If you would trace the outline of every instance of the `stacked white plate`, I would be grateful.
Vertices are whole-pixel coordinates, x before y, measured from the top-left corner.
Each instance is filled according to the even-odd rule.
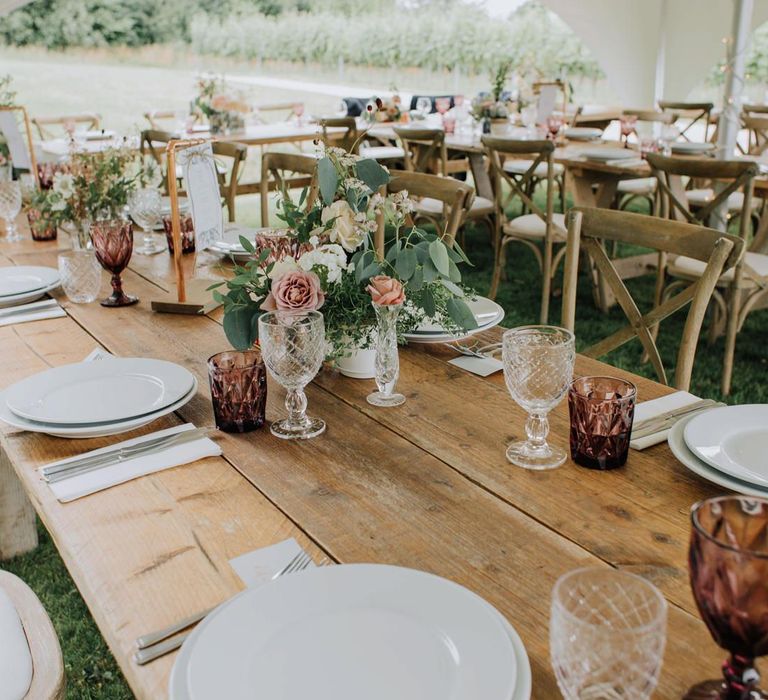
[[[177,658],[170,679],[170,700],[241,700],[257,698],[280,700],[529,700],[531,691],[531,671],[526,651],[516,631],[498,611],[474,593],[446,579],[415,570],[383,565],[358,564],[315,568],[284,576],[262,587],[246,590],[211,613],[189,636]]]
[[[197,389],[196,379],[188,370],[174,363],[146,358],[111,358],[96,361],[77,363],[53,368],[27,378],[0,392],[0,420],[16,428],[68,438],[89,438],[116,434],[135,429],[176,410],[192,399]]]
[[[671,151],[675,154],[698,154],[710,152],[715,149],[715,144],[706,142],[707,143],[703,143],[680,141],[682,142],[675,142],[671,144]]]
[[[744,494],[768,497],[768,405],[762,404],[727,406],[713,409],[679,422],[670,431],[668,442],[673,453],[682,464],[698,475],[714,483]]]
[[[598,149],[591,149],[585,150],[580,154],[588,160],[600,162],[605,162],[613,160],[621,160],[634,158],[638,158],[638,152],[632,149],[624,148],[602,148]]]
[[[498,304],[492,300],[484,297],[478,297],[472,300],[467,299],[465,302],[475,317],[478,327],[466,333],[457,335],[446,331],[439,322],[431,321],[424,322],[416,331],[404,335],[408,343],[437,343],[452,342],[470,336],[498,325],[503,319],[505,314],[504,309]]]
[[[11,266],[9,267],[0,267],[0,308],[14,306],[34,301],[60,285],[60,280],[58,270],[52,268],[32,266]]]
[[[252,242],[254,242],[259,229],[250,228],[236,224],[228,224],[225,229],[223,239],[212,244],[209,250],[214,253],[228,257],[232,257],[237,261],[246,261],[254,257],[245,250],[240,242],[240,236],[243,236]]]
[[[564,134],[567,139],[578,141],[592,141],[602,138],[603,130],[592,127],[570,127],[565,129]]]

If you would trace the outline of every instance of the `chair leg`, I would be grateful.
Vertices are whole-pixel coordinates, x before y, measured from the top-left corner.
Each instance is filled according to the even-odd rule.
[[[727,323],[725,348],[723,370],[721,384],[721,393],[726,396],[730,394],[735,351],[736,337],[738,330],[739,311],[741,296],[741,291],[735,287],[731,287],[730,294]]]
[[[544,255],[542,267],[542,292],[540,318],[540,324],[547,324],[550,299],[551,287],[552,248],[552,243],[545,243],[544,250]]]
[[[494,266],[491,288],[488,294],[489,298],[493,300],[497,294],[501,275],[504,264],[504,242],[497,239]]]

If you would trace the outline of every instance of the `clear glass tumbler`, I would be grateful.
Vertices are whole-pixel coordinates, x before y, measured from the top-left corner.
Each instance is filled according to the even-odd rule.
[[[640,576],[604,567],[591,567],[572,571],[562,576],[553,587],[550,626],[550,645],[551,661],[560,690],[566,700],[609,700],[618,699],[646,700],[651,696],[657,684],[662,665],[666,636],[667,602],[655,586]]]
[[[285,439],[305,439],[317,436],[325,431],[326,425],[321,419],[311,418],[306,415],[307,400],[304,389],[319,371],[324,359],[326,346],[323,314],[317,311],[294,313],[275,311],[261,315],[258,322],[260,347],[268,371],[277,382],[287,390],[285,403],[289,418],[273,422],[270,429],[275,436]]]
[[[567,457],[566,451],[560,447],[549,445],[546,438],[549,432],[548,414],[564,397],[572,380],[575,357],[574,335],[566,329],[550,326],[527,326],[505,331],[502,340],[502,358],[506,383],[513,400],[529,414],[525,427],[527,439],[510,444],[506,453],[508,460],[515,465],[534,470],[550,469],[560,466]]]
[[[15,220],[21,210],[22,202],[22,195],[19,181],[9,180],[0,180],[0,217],[4,220],[6,232],[6,240],[11,242],[21,240],[21,236],[15,224]]]
[[[93,250],[70,250],[58,255],[58,267],[62,286],[68,299],[75,303],[91,303],[98,297],[101,285],[102,269]]]

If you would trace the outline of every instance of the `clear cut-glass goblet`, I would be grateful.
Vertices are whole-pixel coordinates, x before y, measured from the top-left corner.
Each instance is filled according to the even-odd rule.
[[[22,202],[22,193],[19,181],[9,180],[4,180],[0,182],[0,218],[4,219],[6,234],[6,240],[11,242],[21,240],[21,236],[15,224],[15,220],[21,210]]]
[[[317,311],[295,313],[280,311],[264,313],[258,320],[260,346],[265,364],[272,377],[287,390],[285,403],[289,418],[273,422],[270,429],[273,435],[285,439],[305,439],[317,436],[325,431],[326,425],[322,419],[311,418],[306,415],[307,400],[304,389],[319,371],[325,356],[326,345],[323,315]]]
[[[567,330],[552,326],[526,326],[505,331],[502,340],[502,358],[506,383],[513,400],[529,414],[525,427],[527,438],[510,444],[506,452],[507,459],[515,465],[534,470],[543,470],[559,467],[568,456],[564,449],[549,444],[546,439],[549,432],[548,413],[565,397],[572,379],[575,356],[574,334]]]
[[[134,191],[130,194],[127,202],[131,217],[136,224],[143,229],[143,246],[135,251],[143,255],[153,255],[162,251],[162,247],[158,245],[153,232],[154,228],[160,220],[162,209],[162,197],[158,190],[151,188],[142,188]]]
[[[559,688],[566,700],[648,700],[655,689],[661,670],[666,638],[667,602],[654,585],[637,575],[604,567],[589,567],[572,571],[562,576],[553,587],[550,626],[550,646],[551,660]]]

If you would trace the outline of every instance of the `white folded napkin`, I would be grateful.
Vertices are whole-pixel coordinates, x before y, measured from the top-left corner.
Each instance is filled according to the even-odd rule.
[[[257,549],[237,557],[229,561],[235,571],[242,581],[249,587],[259,586],[272,580],[276,574],[283,570],[297,555],[303,551],[297,541],[293,537],[273,545]],[[311,561],[307,568],[311,568],[316,565]]]
[[[699,401],[700,398],[687,392],[680,391],[655,399],[642,402],[636,405],[634,415],[634,426],[646,420]],[[665,441],[670,429],[666,429],[659,432],[637,439],[631,439],[630,448],[637,450],[642,450]]]
[[[66,312],[59,306],[56,300],[50,299],[42,301],[35,302],[28,304],[0,309],[0,326],[4,326],[52,318],[62,317],[66,316]]]
[[[114,357],[112,354],[101,348],[97,347],[83,359],[83,362],[88,362],[101,360],[107,358]]]
[[[200,439],[177,445],[172,445],[161,451],[137,457],[50,484],[50,488],[60,502],[68,502],[131,480],[135,478],[193,462],[208,457],[219,456],[222,452],[218,444],[205,436]],[[41,468],[67,463],[87,455],[97,455],[114,448],[132,446],[148,440],[194,429],[195,425],[189,423],[159,431],[118,443],[70,458],[45,465]]]
[[[499,360],[492,357],[482,358],[462,355],[462,356],[449,360],[448,363],[480,376],[485,377],[503,369],[503,363]]]

